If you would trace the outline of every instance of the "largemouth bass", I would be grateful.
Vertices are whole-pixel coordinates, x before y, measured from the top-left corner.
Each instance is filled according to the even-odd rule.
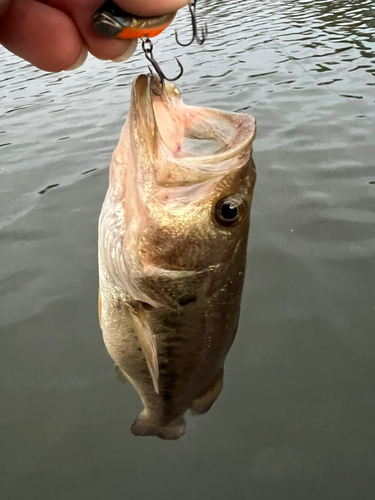
[[[161,97],[151,91],[158,83],[154,77],[140,75],[133,84],[130,109],[110,166],[109,188],[102,209],[99,222],[99,316],[105,344],[110,355],[117,366],[118,374],[131,382],[143,402],[144,409],[131,427],[134,435],[155,435],[165,439],[178,439],[185,431],[184,413],[189,409],[197,415],[207,412],[220,393],[223,383],[223,365],[237,330],[244,276],[251,201],[256,177],[252,156],[252,143],[255,136],[255,120],[249,115],[185,105],[177,88],[168,82]]]

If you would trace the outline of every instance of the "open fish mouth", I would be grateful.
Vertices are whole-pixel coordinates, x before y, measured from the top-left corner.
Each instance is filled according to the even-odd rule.
[[[153,89],[158,83],[157,77],[142,75],[134,81],[129,117],[138,155],[147,156],[151,151],[150,160],[156,169],[154,178],[160,186],[175,186],[199,183],[217,176],[230,169],[238,168],[246,162],[251,153],[251,145],[255,137],[255,119],[247,114],[233,113],[207,108],[184,105],[179,90],[172,84],[166,83],[163,95],[154,94]],[[139,147],[139,138],[143,138],[143,149]]]

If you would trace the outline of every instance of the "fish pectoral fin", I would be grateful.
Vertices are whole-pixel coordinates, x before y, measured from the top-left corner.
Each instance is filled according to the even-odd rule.
[[[155,337],[149,325],[146,312],[141,302],[135,303],[137,304],[129,306],[129,311],[133,322],[134,330],[138,339],[150,373],[154,388],[156,393],[159,394],[159,387],[158,383],[159,377],[159,372],[157,350]]]

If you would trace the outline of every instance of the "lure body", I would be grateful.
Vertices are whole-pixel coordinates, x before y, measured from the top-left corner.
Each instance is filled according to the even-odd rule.
[[[122,39],[135,39],[145,37],[154,37],[158,35],[171,24],[176,14],[175,12],[149,18],[136,16],[130,13],[124,11],[110,0],[107,0],[102,6],[94,15],[92,20],[94,29],[103,36],[111,38]]]

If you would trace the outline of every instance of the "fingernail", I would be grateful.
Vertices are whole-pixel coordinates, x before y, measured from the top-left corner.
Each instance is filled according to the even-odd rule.
[[[123,62],[127,60],[133,55],[136,50],[138,41],[137,39],[132,39],[130,42],[130,44],[123,54],[114,59],[111,60],[114,62]]]
[[[71,66],[64,71],[72,71],[82,66],[86,60],[87,58],[88,52],[86,48],[84,47],[81,51],[80,55],[77,61]]]

